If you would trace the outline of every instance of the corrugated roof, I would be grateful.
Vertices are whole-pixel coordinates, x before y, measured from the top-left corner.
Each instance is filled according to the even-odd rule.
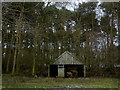
[[[66,51],[60,55],[56,60],[55,58],[55,62],[52,64],[84,64],[80,62],[79,62],[74,55],[69,52],[70,51]]]

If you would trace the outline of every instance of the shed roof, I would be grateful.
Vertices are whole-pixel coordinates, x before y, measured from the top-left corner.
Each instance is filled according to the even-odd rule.
[[[65,51],[65,52],[61,54],[58,58],[56,58],[54,63],[52,64],[84,64],[80,62],[79,62],[73,54],[68,51]]]

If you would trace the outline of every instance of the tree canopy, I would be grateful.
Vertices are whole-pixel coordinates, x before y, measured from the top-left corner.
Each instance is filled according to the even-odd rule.
[[[69,51],[75,54],[78,59],[85,63],[87,67],[88,75],[104,75],[104,74],[108,75],[111,73],[117,74],[116,66],[120,64],[119,60],[120,44],[120,7],[120,3],[116,2],[105,2],[100,4],[95,2],[79,3],[78,8],[74,8],[74,11],[68,10],[66,7],[67,3],[63,3],[57,2],[55,4],[51,4],[51,2],[47,3],[41,2],[4,2],[2,9],[3,9],[2,16],[2,49],[3,64],[2,62],[3,68],[3,73],[21,74],[26,75],[34,75],[38,73],[42,76],[47,73],[47,67],[50,63],[54,62],[57,57],[65,51]]]

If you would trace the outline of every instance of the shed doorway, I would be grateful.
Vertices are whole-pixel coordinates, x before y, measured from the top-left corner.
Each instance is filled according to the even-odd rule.
[[[63,77],[67,78],[71,78],[69,77],[73,78],[84,77],[84,65],[75,65],[71,64],[71,66],[69,63],[68,65],[64,65],[65,71],[64,70],[65,76]]]
[[[59,64],[61,65],[56,65],[52,64],[51,66],[50,64],[50,77],[60,77],[71,78],[75,78],[84,77],[85,73],[84,72],[84,65],[82,64],[63,64],[65,65],[61,64],[63,65]]]
[[[58,75],[58,65],[50,65],[50,77],[57,77]]]

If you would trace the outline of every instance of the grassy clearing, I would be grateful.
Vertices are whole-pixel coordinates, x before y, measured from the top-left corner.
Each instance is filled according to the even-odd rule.
[[[75,88],[118,88],[118,87],[120,80],[120,79],[114,78],[43,78],[37,77],[39,78],[27,77],[15,76],[13,77],[5,75],[3,75],[3,88],[46,88],[57,87],[64,88],[62,87]]]

